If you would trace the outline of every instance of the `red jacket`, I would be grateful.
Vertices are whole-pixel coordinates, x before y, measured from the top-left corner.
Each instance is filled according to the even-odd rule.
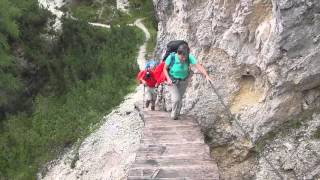
[[[157,80],[156,79],[153,71],[149,71],[150,75],[149,77],[145,77],[147,76],[147,70],[142,70],[144,71],[140,71],[138,74],[137,79],[141,82],[139,83],[143,82],[140,80],[145,80],[147,84],[148,87],[154,88],[156,86],[157,82]]]
[[[155,69],[153,72],[155,78],[157,82],[157,85],[159,85],[163,83],[163,82],[167,80],[163,70],[165,65],[165,61],[162,61]]]

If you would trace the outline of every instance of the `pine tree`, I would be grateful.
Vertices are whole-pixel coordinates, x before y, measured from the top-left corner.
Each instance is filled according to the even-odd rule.
[[[8,0],[0,0],[0,107],[8,102],[12,94],[13,94],[19,89],[21,85],[18,79],[14,68],[14,64],[13,59],[10,53],[10,49],[9,40],[12,39],[17,38],[19,34],[18,26],[15,20],[19,15],[19,9],[15,8]]]

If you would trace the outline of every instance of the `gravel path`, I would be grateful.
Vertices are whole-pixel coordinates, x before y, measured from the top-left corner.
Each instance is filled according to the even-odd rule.
[[[134,104],[143,99],[143,87],[139,86],[134,93],[128,95],[122,104],[114,110],[108,115],[104,117],[104,124],[95,132],[85,139],[83,143],[80,146],[78,153],[73,150],[69,151],[60,159],[53,162],[45,177],[40,179],[52,180],[61,179],[107,179],[113,180],[126,179],[126,175],[131,164],[134,162],[137,150],[139,147],[142,131],[143,123],[138,111],[134,109]],[[142,68],[145,61],[146,43],[150,36],[149,32],[144,26],[139,18],[134,24],[146,33],[146,42],[140,47],[139,54],[137,61],[140,67]],[[72,160],[76,157],[78,157],[74,168],[71,168]]]
[[[140,48],[138,56],[137,61],[138,64],[140,69],[144,69],[145,61],[146,61],[145,58],[147,46],[147,43],[144,43]],[[147,28],[143,25],[142,20],[144,19],[137,19],[134,23],[134,25],[141,29],[145,34],[145,42],[147,42],[150,38],[151,36]]]

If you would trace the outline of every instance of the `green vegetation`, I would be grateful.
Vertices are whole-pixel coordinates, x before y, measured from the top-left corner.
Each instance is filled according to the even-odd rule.
[[[152,56],[154,50],[156,45],[157,37],[157,26],[158,22],[157,22],[152,1],[150,0],[129,0],[130,6],[130,12],[131,13],[127,14],[116,9],[116,0],[109,1],[103,1],[99,2],[95,1],[80,1],[80,3],[71,6],[71,11],[74,17],[85,21],[96,22],[113,25],[117,25],[132,24],[136,18],[144,18],[144,24],[148,29],[150,33],[151,37],[147,44],[147,56]]]
[[[19,32],[17,23],[15,20],[20,14],[20,10],[12,5],[8,0],[0,0],[0,90],[1,88],[0,95],[0,107],[7,105],[12,101],[12,97],[16,95],[21,89],[21,83],[17,77],[17,71],[14,67],[14,63],[12,59],[12,55],[10,53],[10,48],[9,39],[15,39],[19,36]],[[4,116],[3,111],[0,115],[0,118]]]
[[[129,0],[130,4],[131,13],[134,15],[132,16],[144,18],[144,23],[148,29],[150,33],[151,37],[147,45],[147,52],[148,52],[147,56],[151,56],[152,55],[156,45],[157,38],[158,24],[155,14],[155,13],[152,0]]]
[[[49,12],[38,7],[37,0],[26,0],[22,2],[17,0],[0,0],[0,91],[1,95],[0,102],[0,111],[2,115],[0,119],[0,179],[35,179],[35,175],[41,166],[56,156],[62,149],[71,145],[87,135],[106,113],[121,102],[124,96],[133,89],[138,68],[135,61],[139,45],[143,42],[143,33],[136,28],[127,26],[113,27],[109,30],[91,27],[85,21],[75,21],[68,19],[64,19],[62,32],[58,36],[46,29],[47,21],[52,17]],[[48,37],[55,37],[54,42]]]
[[[157,38],[157,25],[154,24],[154,21],[151,21],[151,19],[147,19],[143,22],[145,22],[145,24],[149,31],[151,36],[150,35],[150,39],[147,43],[147,53],[148,53],[147,55],[151,56],[153,53],[156,46]]]
[[[122,24],[128,24],[133,23],[135,17],[120,11],[116,9],[116,0],[113,0],[109,1],[80,1],[79,3],[71,5],[71,11],[73,16],[79,19],[86,21],[93,22],[97,22],[111,25]]]
[[[97,11],[99,7],[98,4],[89,4],[88,6],[88,2],[84,2],[84,3],[75,6],[71,6],[71,10],[73,14],[72,15],[77,18],[83,20],[95,22],[98,20],[99,16],[99,13],[98,15]]]
[[[15,0],[0,0],[0,123],[7,113],[11,113],[23,110],[29,110],[31,105],[31,99],[26,97],[32,95],[37,89],[35,86],[41,86],[41,82],[34,83],[34,87],[30,85],[31,76],[37,76],[44,72],[42,59],[45,57],[48,52],[47,44],[45,39],[40,37],[44,34],[49,34],[48,30],[45,27],[48,19],[52,17],[48,12],[39,8],[36,0],[27,0],[23,1]],[[32,67],[31,64],[37,65]]]
[[[277,132],[273,131],[271,131],[256,143],[255,148],[254,150],[258,153],[259,153],[263,152],[264,148],[277,137]]]

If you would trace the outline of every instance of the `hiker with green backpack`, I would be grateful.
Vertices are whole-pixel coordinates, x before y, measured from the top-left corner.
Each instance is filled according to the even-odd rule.
[[[212,83],[212,80],[205,69],[202,65],[198,63],[194,55],[190,54],[190,50],[188,44],[184,41],[181,42],[185,42],[178,45],[177,53],[173,52],[170,55],[166,54],[165,63],[163,70],[164,74],[165,74],[168,87],[171,97],[172,106],[171,117],[173,120],[177,120],[180,114],[182,106],[182,98],[186,90],[188,83],[188,78],[190,74],[190,65],[195,66],[206,78],[206,80]]]

